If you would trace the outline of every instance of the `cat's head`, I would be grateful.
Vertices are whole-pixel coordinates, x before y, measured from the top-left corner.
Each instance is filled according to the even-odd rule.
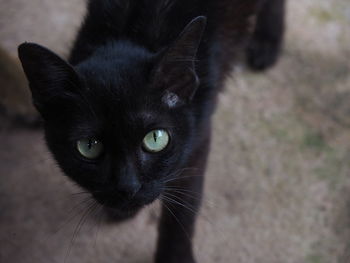
[[[64,173],[90,192],[100,203],[121,213],[133,211],[153,201],[162,193],[166,182],[176,175],[186,165],[196,139],[197,130],[193,129],[195,116],[192,101],[199,83],[194,66],[194,62],[205,24],[205,18],[200,17],[193,20],[170,47],[156,54],[128,41],[112,42],[96,50],[90,58],[73,67],[51,51],[37,44],[25,43],[19,46],[19,56],[30,85],[34,104],[43,117],[47,144]]]

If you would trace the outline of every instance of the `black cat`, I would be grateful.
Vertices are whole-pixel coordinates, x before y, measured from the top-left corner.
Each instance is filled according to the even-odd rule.
[[[223,78],[229,71],[237,52],[241,47],[246,46],[248,64],[259,71],[275,63],[281,45],[283,32],[284,0],[278,0],[116,0],[90,0],[87,15],[75,43],[68,63],[46,48],[32,43],[25,43],[19,46],[19,56],[30,85],[34,104],[43,117],[47,144],[64,173],[90,192],[99,203],[108,209],[116,219],[128,218],[157,198],[162,198],[163,204],[155,263],[194,263],[191,240],[194,233],[195,213],[200,205],[199,199],[191,197],[190,193],[201,193],[210,139],[211,119]]]

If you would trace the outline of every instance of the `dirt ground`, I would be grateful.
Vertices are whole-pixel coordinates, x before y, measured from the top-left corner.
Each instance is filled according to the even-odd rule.
[[[215,116],[212,149],[206,184],[206,195],[202,211],[198,221],[195,248],[199,263],[350,263],[350,2],[346,0],[290,0],[288,7],[288,26],[284,54],[276,67],[264,74],[251,73],[242,66],[237,66],[233,75],[228,79],[226,90],[220,97],[220,105]],[[152,205],[131,221],[119,225],[100,223],[94,217],[88,218],[76,236],[74,231],[85,210],[79,195],[72,195],[80,190],[63,176],[54,163],[43,142],[42,132],[37,130],[2,128],[0,132],[0,262],[23,263],[65,262],[72,263],[105,263],[109,262],[132,263],[151,263],[154,249],[159,204]],[[17,45],[24,41],[34,41],[45,45],[65,56],[84,12],[83,0],[0,0],[0,43],[15,56]]]

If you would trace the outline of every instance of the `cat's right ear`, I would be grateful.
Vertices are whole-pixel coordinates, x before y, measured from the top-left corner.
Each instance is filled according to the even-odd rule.
[[[74,97],[77,92],[77,89],[79,85],[79,79],[77,74],[71,65],[70,65],[53,52],[46,48],[34,43],[23,43],[18,48],[18,55],[27,78],[28,79],[30,88],[32,93],[33,103],[41,114],[44,115],[48,106],[52,106],[63,101]]]
[[[206,25],[206,17],[200,16],[193,19],[184,29],[176,40],[166,50],[161,53],[160,60],[155,70],[154,79],[154,85],[156,89],[164,92],[162,100],[170,107],[187,104],[191,101],[199,85],[199,78],[196,72],[196,63],[197,52],[199,48]]]

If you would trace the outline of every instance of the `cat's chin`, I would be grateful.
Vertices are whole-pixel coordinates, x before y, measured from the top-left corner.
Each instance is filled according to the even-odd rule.
[[[119,221],[121,221],[132,217],[137,214],[137,212],[141,210],[144,206],[143,203],[133,202],[130,200],[122,202],[102,199],[99,196],[95,196],[95,200],[102,205],[104,214],[105,214],[108,220]]]
[[[144,198],[141,200],[139,199],[131,200],[124,202],[121,203],[107,202],[103,200],[99,200],[99,198],[96,198],[97,201],[103,205],[104,214],[106,215],[107,219],[107,221],[118,222],[126,220],[133,217],[134,216],[144,207],[150,203],[151,203],[157,198],[155,197],[149,198],[151,197],[149,197],[148,199]]]
[[[119,222],[130,219],[131,218],[135,216],[142,208],[142,207],[125,210],[123,210],[116,208],[104,206],[104,213],[106,217],[106,221],[113,222]]]

